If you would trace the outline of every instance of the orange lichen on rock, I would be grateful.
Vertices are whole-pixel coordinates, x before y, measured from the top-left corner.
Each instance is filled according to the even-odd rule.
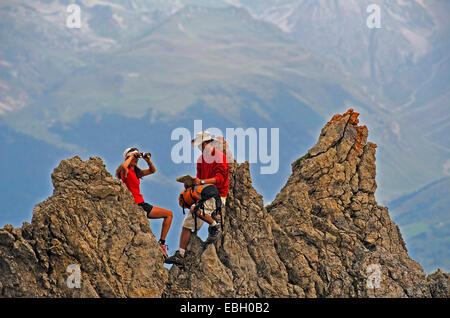
[[[362,146],[363,137],[368,135],[368,130],[366,126],[365,125],[363,126],[358,126],[356,127],[357,133],[357,135],[355,139],[355,148],[360,152],[362,152],[363,144]]]
[[[360,114],[358,112],[354,112],[353,108],[349,108],[344,114],[335,114],[331,119],[326,125],[326,127],[348,116],[349,116],[348,121],[348,123],[355,127],[357,134],[355,138],[355,147],[359,153],[361,153],[364,145],[362,144],[365,136],[366,138],[368,134],[368,130],[366,126],[358,126],[359,122],[358,118]]]
[[[356,112],[351,108],[350,108],[343,114],[335,114],[331,119],[326,125],[327,126],[328,126],[333,123],[336,122],[349,115],[350,116],[349,121],[349,123],[355,126],[359,123],[359,121],[358,117],[360,114]]]
[[[335,114],[332,118],[325,126],[326,127],[333,123],[338,121],[348,115],[350,115],[354,113],[353,109],[351,108],[347,110],[347,112],[341,115],[339,114]],[[356,113],[357,114],[359,114],[356,117],[360,114]]]
[[[355,112],[352,112],[350,117],[349,122],[353,125],[357,125],[359,122],[359,118],[358,120],[359,113]]]

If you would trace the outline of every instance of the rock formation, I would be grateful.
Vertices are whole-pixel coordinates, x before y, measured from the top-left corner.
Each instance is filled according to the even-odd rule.
[[[185,266],[166,269],[156,239],[149,229],[148,221],[124,185],[109,174],[98,157],[84,162],[77,157],[62,161],[52,174],[54,192],[52,196],[35,207],[31,224],[25,223],[20,229],[7,226],[0,230],[0,297],[38,296],[49,297],[406,297],[449,297],[450,276],[440,271],[426,277],[421,266],[409,257],[399,229],[389,216],[387,208],[379,206],[375,200],[375,144],[367,142],[368,132],[367,127],[358,125],[358,114],[351,110],[342,115],[335,115],[322,130],[318,143],[292,165],[292,174],[273,202],[265,208],[262,198],[252,186],[248,163],[230,165],[230,189],[224,217],[224,231],[220,240],[214,244],[206,245],[194,234],[187,249]],[[69,288],[67,282],[70,278],[67,269],[70,264],[80,264],[81,288]]]
[[[214,245],[204,245],[199,238],[193,235],[187,248],[186,263],[183,269],[173,265],[170,271],[166,296],[172,297],[285,297],[294,294],[293,287],[288,282],[288,274],[275,249],[272,227],[276,225],[273,219],[264,208],[262,196],[258,194],[251,185],[251,181],[248,162],[238,166],[230,164],[230,186],[224,219],[224,230],[221,240]]]
[[[277,243],[277,251],[289,274],[289,280],[302,289],[307,297],[329,296],[334,297],[426,297],[430,296],[422,267],[408,256],[405,244],[398,227],[390,219],[387,208],[379,206],[375,200],[374,193],[376,188],[375,175],[375,153],[376,145],[367,141],[368,132],[366,126],[358,126],[358,114],[350,109],[346,114],[335,116],[322,130],[318,143],[302,158],[292,164],[293,173],[282,190],[267,209],[280,227],[273,230]],[[379,279],[379,288],[366,288],[369,276]]]
[[[21,229],[7,226],[0,230],[0,296],[11,297],[160,297],[164,289],[168,271],[163,267],[163,257],[156,239],[150,230],[148,221],[141,208],[136,205],[129,191],[119,180],[115,179],[107,172],[101,159],[94,158],[84,162],[78,157],[63,161],[53,172],[52,179],[54,191],[52,196],[35,207],[31,224],[25,222]],[[81,288],[69,288],[67,282],[75,272],[70,270],[70,264],[80,265]]]

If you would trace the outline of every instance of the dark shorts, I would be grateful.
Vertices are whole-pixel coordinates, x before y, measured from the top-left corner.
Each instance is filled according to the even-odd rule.
[[[145,202],[140,203],[138,205],[144,209],[147,213],[147,215],[148,217],[150,213],[153,207],[154,206],[150,204]]]

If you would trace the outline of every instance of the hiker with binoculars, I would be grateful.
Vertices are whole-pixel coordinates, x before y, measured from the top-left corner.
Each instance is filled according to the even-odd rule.
[[[142,153],[136,148],[127,148],[123,154],[124,162],[116,169],[116,177],[122,180],[132,194],[136,203],[147,213],[147,218],[152,219],[156,219],[163,218],[161,233],[159,244],[165,258],[168,257],[166,249],[165,240],[168,232],[170,228],[173,217],[173,215],[171,211],[150,204],[144,201],[143,197],[140,191],[140,179],[157,171],[151,159],[151,153]],[[143,158],[148,164],[148,169],[142,170],[137,166],[139,158]]]

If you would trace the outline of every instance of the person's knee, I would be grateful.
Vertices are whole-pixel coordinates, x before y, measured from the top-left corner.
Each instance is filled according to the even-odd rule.
[[[188,234],[192,233],[193,229],[189,228],[190,227],[183,226],[182,229],[182,234],[184,233]]]

